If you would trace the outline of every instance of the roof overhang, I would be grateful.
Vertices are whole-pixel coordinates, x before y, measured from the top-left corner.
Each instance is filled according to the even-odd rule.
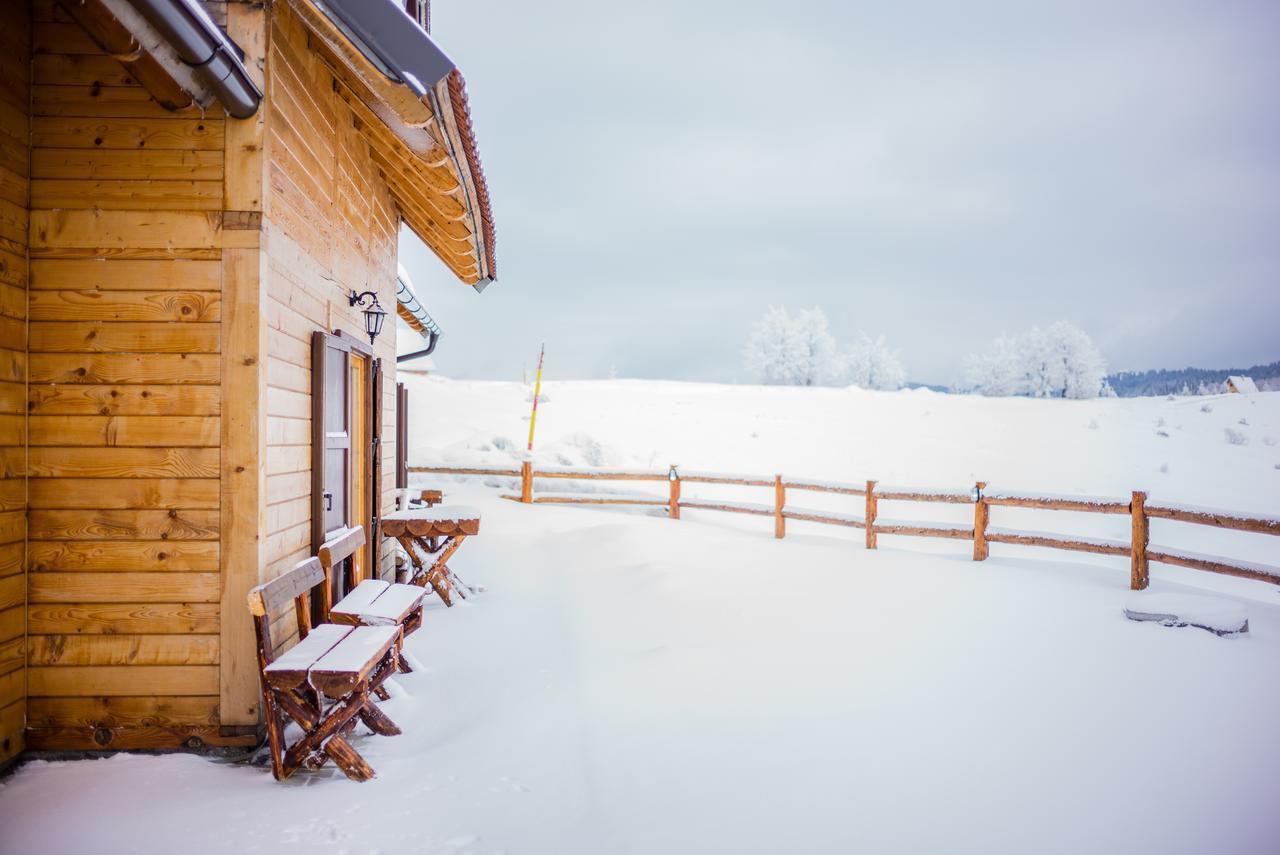
[[[263,96],[243,64],[243,52],[216,25],[196,0],[58,0],[59,4],[105,52],[116,58],[159,104],[172,111],[195,105],[205,109],[217,101],[235,118],[247,118],[255,114]]]
[[[453,62],[397,3],[388,0],[289,0],[314,37],[314,45],[336,76],[340,91],[382,172],[403,220],[461,280],[481,291],[496,278],[493,222],[488,191],[475,143],[463,77]]]

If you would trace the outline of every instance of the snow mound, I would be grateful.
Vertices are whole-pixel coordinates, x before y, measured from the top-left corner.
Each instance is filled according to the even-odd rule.
[[[1208,630],[1220,636],[1235,635],[1248,632],[1248,620],[1246,608],[1236,601],[1215,597],[1186,594],[1155,593],[1136,595],[1127,602],[1124,610],[1127,618],[1137,621],[1155,621],[1167,626],[1193,626]]]

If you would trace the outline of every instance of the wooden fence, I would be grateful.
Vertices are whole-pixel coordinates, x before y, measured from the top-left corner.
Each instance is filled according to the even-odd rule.
[[[670,518],[679,520],[681,509],[697,509],[773,517],[775,538],[784,538],[788,519],[864,530],[866,549],[876,549],[879,534],[946,538],[973,541],[973,561],[986,560],[991,542],[1130,557],[1130,588],[1144,590],[1148,584],[1150,561],[1254,580],[1280,584],[1280,567],[1152,546],[1149,542],[1149,520],[1156,518],[1231,530],[1280,535],[1280,518],[1248,516],[1229,511],[1149,502],[1147,493],[1134,490],[1129,500],[988,491],[985,481],[963,490],[925,490],[883,486],[873,480],[857,484],[801,479],[783,475],[763,477],[679,471],[675,466],[664,472],[593,469],[545,468],[536,470],[527,461],[519,468],[412,466],[409,471],[415,473],[508,477],[520,480],[520,494],[501,497],[523,503],[621,505],[665,507]],[[1127,542],[998,528],[989,525],[992,506],[1130,516],[1130,537]],[[534,479],[583,481],[668,482],[668,498],[627,495],[534,495]],[[885,501],[973,505],[973,526],[890,520],[879,516],[879,503]],[[702,484],[773,488],[774,503],[766,504],[683,498],[682,484]],[[793,507],[788,504],[788,491],[863,497],[861,515]]]

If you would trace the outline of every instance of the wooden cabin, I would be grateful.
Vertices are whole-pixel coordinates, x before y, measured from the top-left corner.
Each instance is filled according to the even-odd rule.
[[[7,0],[0,10],[0,496],[0,765],[26,750],[167,749],[253,744],[260,732],[258,673],[246,592],[312,553],[327,531],[350,523],[375,528],[396,487],[398,453],[394,326],[370,342],[364,308],[351,298],[370,291],[382,307],[396,306],[397,239],[402,222],[432,249],[455,278],[479,291],[495,278],[493,224],[461,75],[426,32],[425,0],[267,0]],[[393,548],[375,536],[358,559],[364,575],[392,573]]]
[[[1232,375],[1227,378],[1225,385],[1227,393],[1249,394],[1253,394],[1259,391],[1257,386],[1253,379],[1247,376],[1237,375]]]

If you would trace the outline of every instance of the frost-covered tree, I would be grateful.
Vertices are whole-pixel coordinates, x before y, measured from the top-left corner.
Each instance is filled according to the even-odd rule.
[[[1106,372],[1105,360],[1086,333],[1066,321],[1059,321],[1042,330],[1037,326],[1019,336],[999,336],[985,352],[970,356],[966,363],[966,379],[974,391],[987,395],[1024,395],[1034,397],[1091,398],[1103,395]]]
[[[845,370],[834,339],[830,334],[825,313],[819,308],[799,311],[794,316],[784,308],[772,307],[754,325],[743,351],[743,356],[746,366],[760,382],[772,385],[790,385],[813,386],[837,382]]]
[[[858,339],[845,355],[846,381],[863,389],[894,390],[900,389],[905,381],[905,370],[897,353],[889,348],[883,335],[873,339],[865,333],[860,333]]]
[[[968,388],[980,394],[991,396],[1006,396],[1027,394],[1026,359],[1022,337],[1016,337],[1002,334],[983,352],[970,355],[965,361],[965,377]]]

